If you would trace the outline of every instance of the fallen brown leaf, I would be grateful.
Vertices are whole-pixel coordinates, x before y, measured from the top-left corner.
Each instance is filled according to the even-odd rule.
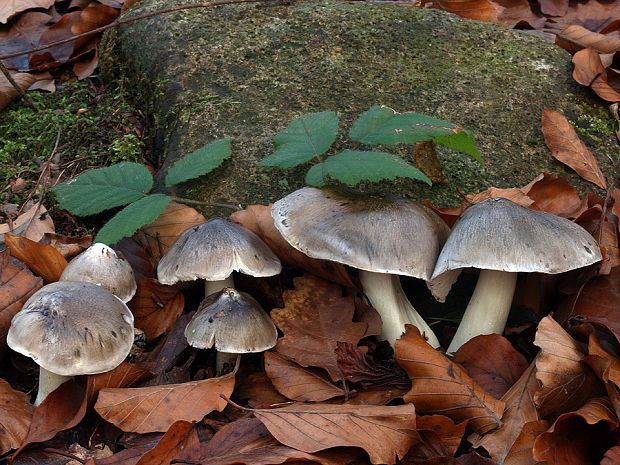
[[[7,349],[6,336],[13,317],[22,307],[28,298],[43,286],[43,279],[36,277],[23,265],[14,265],[7,250],[0,251],[0,302],[2,302],[0,309],[0,358]]]
[[[30,9],[39,8],[48,9],[56,0],[5,0],[0,6],[0,23],[7,23],[8,20],[25,10]]]
[[[344,266],[339,263],[311,258],[291,246],[281,235],[275,226],[271,213],[271,204],[267,205],[250,205],[244,210],[238,211],[230,215],[230,219],[255,233],[274,251],[281,261],[289,265],[305,270],[314,275],[352,288],[357,288],[349,276]]]
[[[513,386],[528,366],[526,358],[515,350],[510,342],[502,336],[497,334],[477,336],[460,347],[453,357],[453,361],[461,365],[478,385],[490,394],[499,399]]]
[[[579,138],[577,134],[568,121],[561,113],[552,110],[544,109],[542,117],[542,129],[545,141],[547,145],[550,149],[554,158],[574,169],[580,176],[605,190],[607,183],[595,159],[588,149]]]
[[[480,435],[500,426],[505,403],[494,398],[475,383],[461,366],[451,361],[443,354],[435,350],[427,343],[414,326],[406,325],[406,334],[395,342],[396,360],[407,372],[412,381],[412,388],[404,397],[405,402],[410,402],[416,405],[417,409],[426,414],[440,413],[458,422],[469,420],[470,426]]]
[[[290,463],[294,461],[318,463],[324,465],[347,465],[361,456],[355,449],[331,450],[310,454],[278,443],[269,433],[261,421],[256,418],[243,418],[230,423],[221,428],[205,446],[202,453],[201,462],[210,465],[231,465],[235,464],[262,465],[280,464],[285,462]]]
[[[302,451],[311,453],[335,447],[358,447],[364,449],[368,454],[372,463],[393,464],[400,458],[404,457],[411,446],[419,440],[415,425],[415,407],[411,404],[396,406],[373,406],[361,405],[357,406],[320,404],[297,404],[287,407],[272,409],[256,409],[251,411],[280,443]]]
[[[15,390],[4,380],[0,378],[0,398],[3,400],[0,403],[0,454],[3,454],[12,449],[17,449],[26,438],[34,411],[34,407],[30,404],[30,400],[26,394]]]
[[[532,451],[536,438],[548,429],[549,423],[545,420],[539,420],[526,423],[503,462],[503,465],[533,465],[539,462],[534,459]]]
[[[356,345],[366,332],[367,324],[353,322],[354,306],[354,297],[342,297],[341,287],[311,275],[294,279],[295,289],[284,291],[285,308],[272,309],[271,316],[278,327],[285,335],[278,339],[275,351],[303,366],[314,366],[326,369],[334,382],[343,379],[335,352],[338,342],[348,342]]]
[[[87,387],[87,401],[90,408],[93,405],[100,390],[106,388],[118,388],[129,387],[140,381],[153,375],[153,373],[135,364],[127,362],[123,362],[111,371],[99,374],[88,376]]]
[[[17,218],[13,220],[12,225],[6,224],[0,224],[0,242],[4,242],[4,234],[8,233],[25,237],[37,243],[47,233],[54,233],[54,224],[45,207],[40,202],[35,204],[26,204],[23,211]]]
[[[571,25],[566,28],[556,36],[555,43],[563,48],[572,54],[584,48],[591,48],[602,53],[613,53],[620,49],[620,39],[611,35],[606,35],[591,31],[579,25]]]
[[[544,15],[553,16],[562,16],[566,14],[568,10],[569,6],[569,0],[538,0],[540,7],[541,11]]]
[[[14,99],[20,95],[19,91],[9,82],[3,74],[0,74],[0,111],[4,108]],[[28,89],[36,80],[36,78],[28,73],[11,73],[12,78],[21,89],[24,90]]]
[[[620,463],[620,446],[615,446],[607,450],[603,458],[600,463],[600,465],[615,465]]]
[[[41,244],[50,245],[58,250],[65,259],[69,260],[82,252],[92,245],[92,236],[88,235],[81,237],[73,237],[52,233],[45,233],[40,241]]]
[[[587,48],[574,53],[572,61],[574,66],[573,77],[580,84],[591,87],[594,92],[601,98],[610,102],[620,102],[620,93],[610,86],[607,73],[605,67],[601,61],[601,57],[597,51],[591,48]]]
[[[95,407],[101,417],[124,431],[143,433],[158,431],[167,431],[174,422],[179,420],[192,421],[199,421],[207,414],[214,410],[222,411],[227,404],[219,395],[230,396],[234,388],[235,380],[234,373],[220,377],[184,383],[138,388],[101,389]]]
[[[401,463],[404,465],[412,463],[427,463],[427,459],[439,459],[454,456],[460,444],[466,429],[467,422],[463,422],[456,424],[448,417],[441,415],[430,415],[428,416],[418,416],[416,420],[417,428],[421,438],[421,442],[415,443]]]
[[[181,420],[173,423],[154,448],[144,454],[136,463],[136,465],[169,465],[173,460],[177,460],[183,463],[192,463],[200,460],[200,442],[194,426],[189,422]]]
[[[579,196],[574,188],[563,178],[553,176],[547,173],[543,173],[521,189],[534,202],[531,208],[567,218],[573,219],[577,217],[587,209],[587,199],[582,200]]]
[[[540,320],[534,344],[542,349],[536,359],[536,376],[542,385],[535,394],[534,399],[542,418],[572,410],[579,408],[590,396],[601,394],[602,386],[594,374],[584,361],[586,357],[579,345],[550,315]]]
[[[147,342],[159,336],[168,330],[183,312],[184,308],[184,296],[177,288],[161,284],[156,279],[150,278],[144,278],[137,283],[137,289],[136,293],[128,305],[135,317],[134,326],[141,329],[145,332]]]
[[[275,389],[271,381],[264,371],[253,373],[235,387],[235,397],[242,401],[246,401],[249,406],[255,408],[263,408],[267,406],[274,406],[278,404],[282,404],[290,400]]]
[[[467,201],[473,204],[478,203],[489,198],[501,197],[506,198],[524,207],[530,207],[534,202],[531,198],[524,193],[522,189],[516,188],[503,189],[492,187],[485,191],[475,194],[466,195]]]
[[[205,222],[205,217],[189,206],[174,202],[170,202],[164,211],[153,223],[141,227],[134,236],[135,240],[144,247],[147,252],[152,258],[153,263],[156,264],[165,253],[180,233],[189,228]]]
[[[535,441],[533,451],[534,458],[539,461],[545,461],[550,465],[570,464],[579,465],[596,464],[591,458],[594,451],[608,431],[613,430],[618,427],[618,421],[607,399],[603,398],[591,398],[578,411],[561,414],[549,430],[539,435]]]
[[[36,274],[42,277],[46,283],[57,282],[68,262],[54,247],[38,243],[26,238],[9,234],[5,234],[5,242],[9,250],[11,255],[21,261]]]
[[[593,331],[589,336],[588,355],[585,361],[595,373],[600,380],[604,383],[608,396],[615,411],[616,415],[620,415],[620,359],[614,357],[611,353],[604,349]]]
[[[320,402],[335,397],[346,395],[342,388],[335,385],[330,381],[326,373],[318,369],[306,368],[302,367],[280,355],[272,352],[264,352],[265,372],[277,390],[289,399],[293,400],[311,402]]]

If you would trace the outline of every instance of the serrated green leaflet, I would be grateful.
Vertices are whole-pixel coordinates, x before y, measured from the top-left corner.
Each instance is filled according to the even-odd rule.
[[[460,133],[439,136],[434,139],[434,142],[465,153],[470,155],[480,163],[484,165],[484,161],[475,145],[473,133],[467,130],[462,130]]]
[[[338,129],[338,119],[335,113],[331,111],[320,112],[304,115],[294,120],[274,138],[275,152],[262,160],[258,165],[263,166],[272,166],[280,168],[288,168],[296,166],[326,152],[337,137]]]
[[[95,242],[100,242],[108,245],[116,243],[122,238],[131,236],[143,225],[152,223],[165,209],[172,199],[164,194],[155,194],[143,198],[127,206],[119,212],[101,228],[95,239]]]
[[[346,150],[329,158],[324,162],[313,166],[306,175],[306,184],[313,186],[320,187],[326,184],[329,176],[348,185],[353,186],[363,180],[376,181],[384,179],[394,179],[398,177],[406,177],[420,180],[431,185],[431,181],[425,174],[396,155],[382,152],[356,151]]]
[[[145,166],[137,163],[126,162],[108,167],[90,170],[57,186],[52,188],[60,207],[80,216],[91,215],[115,207],[127,204],[141,198],[151,189],[153,181],[151,174]]]
[[[181,158],[169,169],[165,179],[165,185],[169,187],[187,180],[198,177],[211,171],[222,164],[222,162],[232,154],[230,137],[212,142]]]

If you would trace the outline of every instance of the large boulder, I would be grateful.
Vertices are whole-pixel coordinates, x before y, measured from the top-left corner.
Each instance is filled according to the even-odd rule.
[[[155,121],[154,155],[165,160],[161,176],[175,159],[217,138],[232,137],[234,156],[213,172],[188,185],[188,195],[202,200],[245,204],[273,201],[301,186],[309,165],[285,171],[257,167],[257,162],[273,151],[272,137],[294,118],[309,112],[333,110],[340,116],[340,136],[332,151],[353,146],[346,136],[353,120],[374,104],[384,104],[398,111],[414,111],[441,118],[472,130],[486,164],[482,166],[465,154],[439,147],[438,154],[450,184],[430,186],[411,180],[399,180],[379,185],[363,185],[365,189],[383,189],[420,199],[427,198],[444,207],[461,202],[456,187],[465,192],[476,192],[491,186],[508,187],[525,185],[543,170],[567,178],[581,193],[598,189],[552,158],[541,133],[541,116],[544,108],[558,110],[596,137],[586,139],[606,175],[613,172],[612,152],[618,148],[604,106],[587,90],[572,82],[570,55],[553,44],[525,32],[505,29],[491,24],[467,20],[439,11],[385,3],[302,0],[285,4],[274,2],[187,10],[129,23],[107,37],[102,60],[104,72],[121,70],[122,78],[143,92]],[[131,11],[131,16],[181,3],[179,1],[151,0]],[[411,156],[411,145],[389,148],[407,158]]]

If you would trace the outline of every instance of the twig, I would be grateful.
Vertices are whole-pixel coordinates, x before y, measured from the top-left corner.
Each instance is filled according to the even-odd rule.
[[[86,464],[88,462],[87,461],[80,458],[75,455],[53,448],[46,448],[45,447],[44,452],[56,454],[66,457],[67,457],[78,462],[82,464]]]
[[[202,201],[189,199],[184,198],[175,196],[169,196],[174,201],[180,203],[198,205],[216,207],[226,208],[238,211],[242,208],[238,205],[227,204],[223,203],[209,202]]]
[[[36,111],[37,109],[32,99],[16,82],[13,78],[8,70],[0,60],[0,69],[9,82],[17,91],[27,105],[32,108]]]

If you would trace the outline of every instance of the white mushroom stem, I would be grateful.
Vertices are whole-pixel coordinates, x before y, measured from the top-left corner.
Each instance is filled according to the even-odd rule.
[[[448,355],[454,353],[464,344],[475,336],[490,334],[502,334],[508,318],[515,289],[518,273],[490,270],[481,270],[479,276],[476,287],[457,330],[447,351]]]
[[[39,384],[39,388],[37,396],[33,406],[37,406],[41,404],[49,394],[59,387],[59,386],[73,377],[56,374],[40,366]]]
[[[396,340],[401,336],[405,329],[405,324],[415,325],[427,338],[429,344],[435,348],[440,347],[440,343],[431,329],[414,308],[409,301],[402,288],[398,275],[360,270],[359,276],[363,289],[371,304],[375,308],[382,318],[383,326],[381,337],[389,342],[393,347]]]
[[[234,288],[234,279],[232,273],[228,277],[222,280],[214,281],[205,281],[205,297],[222,290],[226,288]],[[233,354],[226,352],[222,352],[216,351],[216,373],[219,375],[222,371],[225,365],[231,358],[235,358],[238,354]]]

